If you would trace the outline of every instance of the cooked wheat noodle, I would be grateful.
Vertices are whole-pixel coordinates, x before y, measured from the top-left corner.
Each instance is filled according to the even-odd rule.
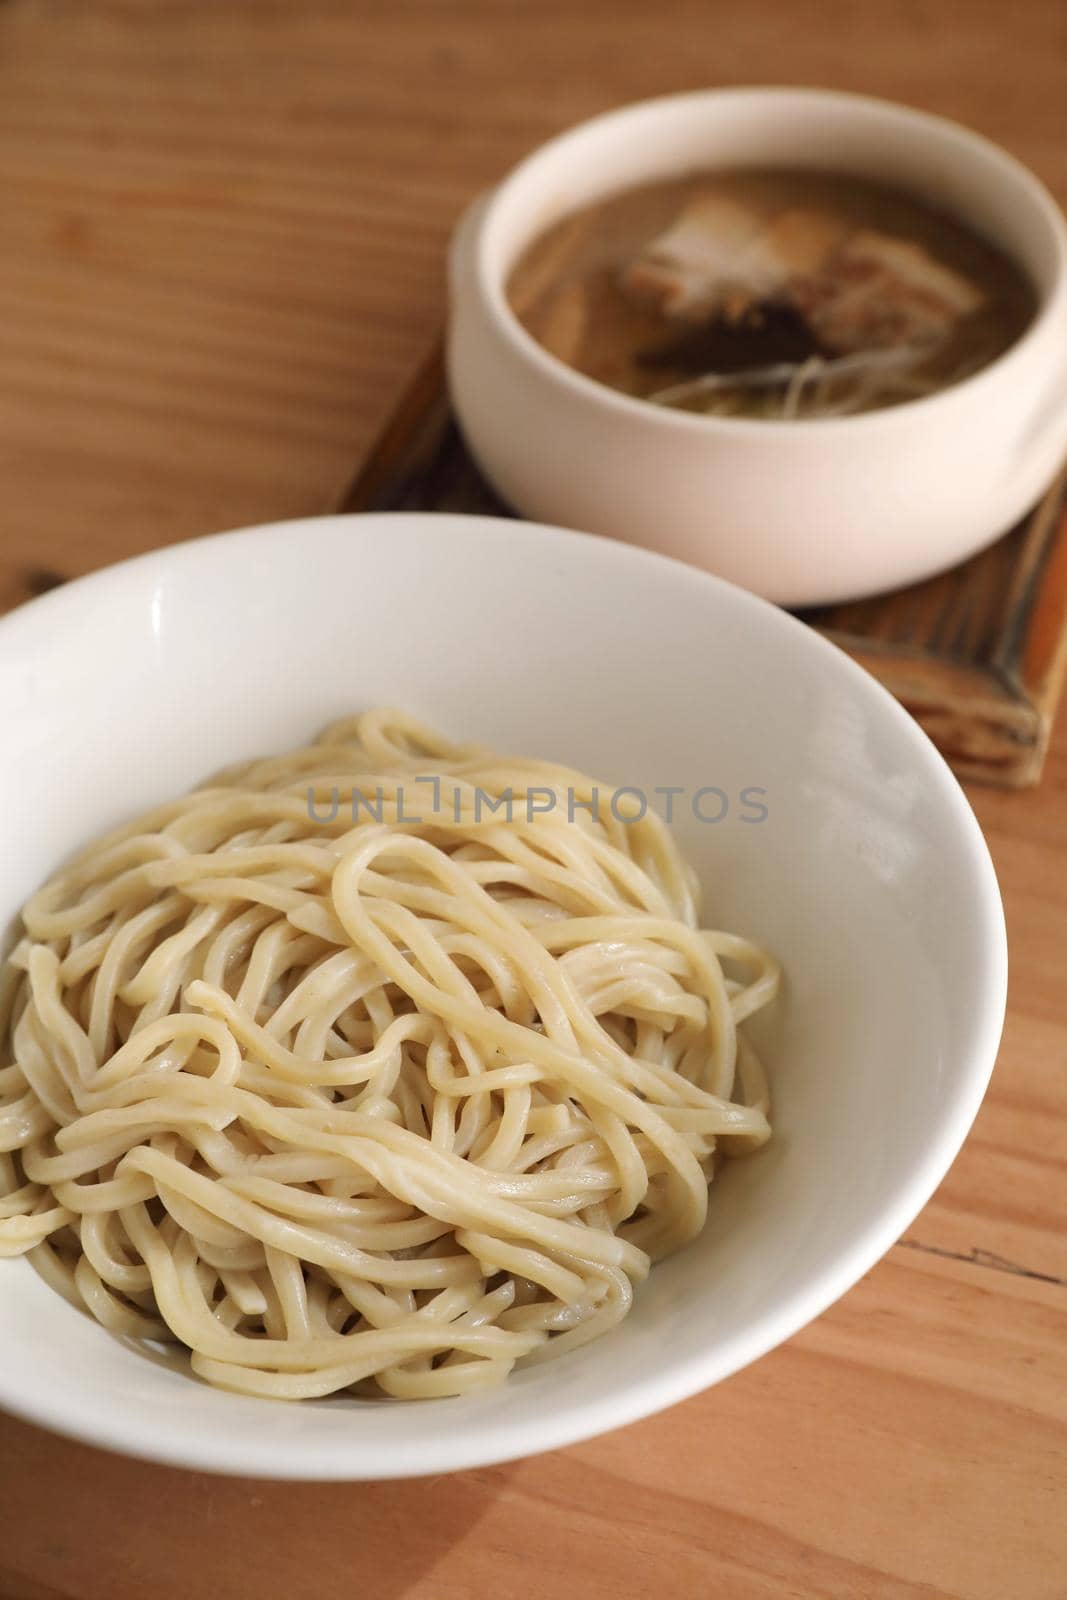
[[[759,1147],[769,1136],[764,1075],[738,1024],[775,995],[778,971],[769,955],[738,936],[700,929],[696,884],[660,818],[568,769],[449,744],[405,715],[379,710],[335,724],[305,749],[240,767],[91,844],[27,902],[23,936],[0,973],[0,1256],[26,1253],[49,1283],[121,1337],[184,1344],[196,1374],[228,1389],[283,1399],[345,1391],[410,1399],[463,1394],[502,1382],[513,1366],[575,1347],[619,1322],[650,1265],[699,1233],[718,1156]]]

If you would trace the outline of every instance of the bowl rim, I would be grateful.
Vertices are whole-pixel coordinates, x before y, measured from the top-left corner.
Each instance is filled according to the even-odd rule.
[[[840,649],[791,614],[725,580],[661,554],[591,534],[520,522],[507,528],[511,546],[524,542],[533,560],[550,559],[553,551],[582,545],[638,573],[670,569],[687,583],[793,637],[798,647],[834,659],[835,670],[901,731],[939,806],[946,808],[965,852],[970,915],[982,925],[981,970],[975,972],[975,1004],[958,1047],[960,1086],[910,1174],[901,1179],[893,1200],[832,1263],[748,1329],[741,1329],[709,1355],[701,1351],[620,1391],[544,1413],[535,1439],[516,1434],[504,1410],[458,1430],[432,1427],[405,1458],[371,1459],[357,1429],[340,1442],[301,1438],[270,1440],[275,1456],[265,1460],[265,1429],[256,1442],[245,1439],[242,1430],[197,1431],[195,1424],[162,1430],[136,1407],[117,1407],[88,1387],[76,1400],[54,1395],[46,1373],[31,1392],[15,1392],[0,1361],[0,1405],[13,1414],[77,1440],[161,1464],[250,1477],[319,1481],[419,1477],[501,1463],[571,1445],[642,1419],[706,1389],[763,1356],[814,1320],[871,1269],[915,1218],[949,1169],[975,1118],[992,1072],[1003,1026],[1007,989],[1007,944],[1004,914],[994,866],[976,818],[957,779],[924,732],[886,689]],[[17,659],[21,635],[60,628],[64,617],[150,573],[163,578],[172,565],[195,568],[215,553],[244,566],[250,545],[260,545],[260,561],[269,561],[271,547],[299,542],[310,563],[309,543],[353,542],[353,534],[385,532],[388,547],[406,526],[415,537],[439,544],[449,532],[499,540],[500,519],[459,513],[378,512],[297,519],[204,536],[119,561],[24,604],[0,620],[0,669]],[[447,1424],[449,1400],[423,1402],[427,1415]]]
[[[802,436],[806,434],[905,426],[914,418],[925,420],[960,397],[977,394],[1004,378],[1016,377],[1035,346],[1045,339],[1054,321],[1067,315],[1067,221],[1047,187],[1024,163],[988,137],[952,119],[898,102],[854,92],[803,86],[754,85],[693,90],[652,97],[608,110],[562,131],[524,156],[492,190],[475,200],[471,249],[477,288],[496,331],[522,360],[578,396],[651,426],[679,428],[698,435],[711,429],[728,437]],[[508,303],[503,276],[490,270],[487,258],[501,205],[516,195],[539,167],[564,153],[568,145],[632,122],[715,103],[723,106],[774,102],[849,107],[859,116],[881,116],[885,121],[924,130],[945,145],[952,145],[974,161],[982,161],[1017,188],[1043,226],[1057,257],[1054,281],[1040,296],[1037,309],[1022,332],[1001,354],[963,380],[923,396],[851,416],[811,418],[766,418],[724,417],[678,410],[625,394],[579,372],[546,350],[524,327]],[[627,188],[625,182],[603,191],[608,194]],[[525,242],[530,243],[544,229],[535,229]]]

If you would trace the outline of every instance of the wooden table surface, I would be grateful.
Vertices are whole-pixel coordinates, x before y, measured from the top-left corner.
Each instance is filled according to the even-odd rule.
[[[1,0],[0,30],[0,604],[152,545],[255,521],[320,512],[332,504],[440,321],[445,237],[465,202],[544,136],[602,108],[651,93],[718,83],[799,81],[878,92],[955,115],[1009,146],[1067,202],[1067,7],[1062,0],[584,0],[246,0]],[[804,1334],[729,1382],[652,1420],[577,1448],[507,1467],[399,1485],[298,1486],[217,1479],[134,1464],[0,1418],[0,1595],[6,1600],[158,1600],[194,1596],[265,1600],[435,1600],[582,1593],[593,1600],[640,1597],[1064,1600],[1067,1581],[1067,728],[1063,718],[1041,789],[1023,794],[972,792],[1004,886],[1012,951],[1011,1002],[999,1067],[972,1137],[932,1203],[880,1266]]]

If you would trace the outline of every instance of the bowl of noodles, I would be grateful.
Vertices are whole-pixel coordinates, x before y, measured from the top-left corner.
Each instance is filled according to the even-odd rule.
[[[1003,916],[990,857],[963,794],[931,744],[889,696],[840,652],[770,604],[666,558],[590,536],[470,517],[396,514],[285,524],[201,540],[124,563],[31,603],[0,624],[0,697],[5,735],[0,1018],[0,1404],[30,1420],[104,1447],[198,1469],[287,1478],[399,1477],[461,1469],[563,1446],[685,1399],[769,1351],[845,1292],[901,1234],[946,1172],[979,1106],[998,1045],[1007,982]]]

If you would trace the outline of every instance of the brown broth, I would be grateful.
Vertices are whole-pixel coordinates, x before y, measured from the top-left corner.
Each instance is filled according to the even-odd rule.
[[[1019,338],[1035,314],[1036,297],[1027,277],[1006,254],[966,226],[902,191],[856,177],[815,171],[754,169],[690,175],[626,190],[568,216],[537,238],[520,257],[507,282],[507,298],[520,323],[545,349],[577,371],[623,393],[640,398],[660,397],[680,386],[692,386],[695,372],[733,372],[733,366],[716,364],[714,348],[703,369],[692,320],[686,324],[687,348],[678,318],[636,298],[622,278],[626,268],[695,200],[709,196],[741,204],[768,223],[800,207],[826,214],[849,230],[869,230],[917,245],[935,262],[960,274],[985,295],[980,308],[959,316],[903,377],[864,379],[867,389],[856,390],[856,378],[826,377],[816,395],[806,377],[807,396],[791,414],[807,416],[854,410],[876,409],[944,388],[988,364]],[[667,401],[688,410],[770,417],[781,416],[787,385],[756,377],[763,387],[733,387],[714,377],[714,394],[683,394]],[[824,350],[810,371],[842,374],[848,366],[819,367],[819,360],[840,360]],[[751,363],[769,375],[762,354]]]

